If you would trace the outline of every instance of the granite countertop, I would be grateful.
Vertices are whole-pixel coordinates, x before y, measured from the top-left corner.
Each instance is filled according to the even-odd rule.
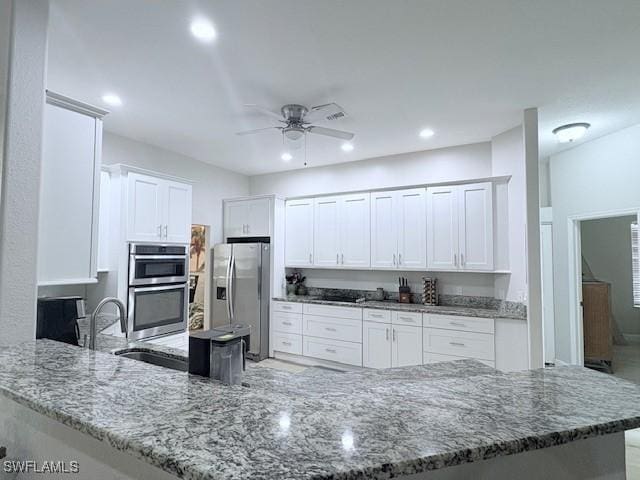
[[[428,313],[448,315],[477,317],[482,318],[506,318],[526,320],[526,316],[524,317],[515,313],[503,312],[497,309],[457,306],[431,306],[422,304],[414,303],[409,304],[392,301],[382,301],[366,300],[359,303],[325,300],[321,297],[286,295],[288,296],[274,297],[273,300],[300,303],[316,304],[340,306],[360,307],[384,310],[395,310],[411,312]]]
[[[640,387],[608,375],[578,367],[564,367],[515,373],[501,373],[471,360],[395,369],[346,373],[322,372],[314,369],[297,374],[261,367],[248,368],[245,379],[249,386],[223,386],[215,381],[100,352],[80,348],[49,340],[36,340],[0,350],[0,394],[172,474],[188,479],[303,478],[329,479],[382,478],[410,474],[565,443],[581,439],[640,427]]]

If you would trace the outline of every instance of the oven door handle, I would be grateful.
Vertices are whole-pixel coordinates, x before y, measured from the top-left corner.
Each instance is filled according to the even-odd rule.
[[[233,323],[235,315],[234,308],[234,298],[233,294],[234,288],[235,266],[235,257],[236,256],[232,255],[230,261],[229,288],[227,298],[228,298],[230,314],[230,323]]]
[[[131,255],[134,260],[175,260],[177,259],[186,261],[188,257],[185,255]]]
[[[184,289],[186,285],[182,284],[174,284],[172,285],[155,286],[143,287],[131,287],[131,290],[134,290],[136,292],[143,292],[158,291],[173,290]]]

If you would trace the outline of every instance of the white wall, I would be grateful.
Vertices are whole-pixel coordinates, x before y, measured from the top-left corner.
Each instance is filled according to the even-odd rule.
[[[46,80],[47,31],[49,7],[48,1],[34,0],[13,1],[13,24],[8,84],[7,110],[0,210],[0,342],[5,344],[32,339],[35,335],[39,193],[45,84]],[[7,2],[2,2],[2,14],[6,15]]]
[[[551,173],[551,193],[553,201],[554,265],[556,340],[557,358],[567,362],[571,361],[571,345],[572,341],[569,320],[569,286],[568,217],[572,215],[592,215],[625,209],[640,209],[640,124],[583,144],[551,157],[550,163]]]
[[[582,254],[589,265],[596,279],[611,283],[612,313],[622,332],[626,334],[640,334],[640,309],[633,307],[630,223],[637,222],[637,216],[625,216],[619,217],[591,220],[581,222],[581,232]]]
[[[496,297],[502,299],[518,302],[523,302],[527,292],[526,265],[527,259],[525,246],[526,226],[526,189],[523,128],[519,126],[494,137],[491,142],[492,152],[492,176],[512,175],[508,186],[508,237],[507,244],[503,248],[508,249],[509,267],[512,275],[496,276],[495,283]]]
[[[183,178],[193,182],[193,223],[198,224],[210,225],[212,229],[212,243],[218,243],[222,241],[222,199],[232,197],[249,195],[249,177],[233,172],[157,147],[107,132],[105,132],[103,140],[103,156],[102,161],[104,165],[120,163]]]
[[[351,191],[387,188],[462,180],[487,177],[491,175],[491,145],[487,142],[376,158],[336,165],[303,169],[285,172],[251,177],[251,191],[252,195],[265,194],[276,194],[286,197],[324,194]]]

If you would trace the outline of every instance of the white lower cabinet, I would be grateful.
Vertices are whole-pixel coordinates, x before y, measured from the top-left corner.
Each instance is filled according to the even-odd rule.
[[[362,366],[362,344],[358,343],[320,338],[303,335],[303,355],[320,359],[357,366]]]
[[[295,334],[274,332],[273,336],[274,346],[274,350],[286,353],[302,355],[303,351],[302,344],[302,336]]]
[[[389,324],[370,321],[363,321],[363,366],[370,368],[390,368],[392,364],[391,339],[391,325]]]
[[[384,368],[409,366],[422,364],[422,358],[423,352],[421,327],[398,324],[382,323],[374,321],[363,321],[363,366],[371,368]],[[396,315],[396,312],[389,312]]]
[[[423,320],[424,324],[423,333],[423,360],[425,364],[443,361],[462,359],[476,359],[495,368],[496,355],[495,350],[494,319],[430,314],[424,314]]]
[[[419,365],[423,363],[423,339],[421,333],[421,328],[407,325],[392,325],[392,367],[401,367]]]

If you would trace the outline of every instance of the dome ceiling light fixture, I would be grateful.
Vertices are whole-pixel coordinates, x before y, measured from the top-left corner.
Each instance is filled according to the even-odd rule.
[[[560,126],[554,129],[552,132],[556,137],[560,143],[568,143],[573,142],[579,139],[584,136],[587,130],[591,125],[585,122],[580,122],[576,123],[573,123]]]

